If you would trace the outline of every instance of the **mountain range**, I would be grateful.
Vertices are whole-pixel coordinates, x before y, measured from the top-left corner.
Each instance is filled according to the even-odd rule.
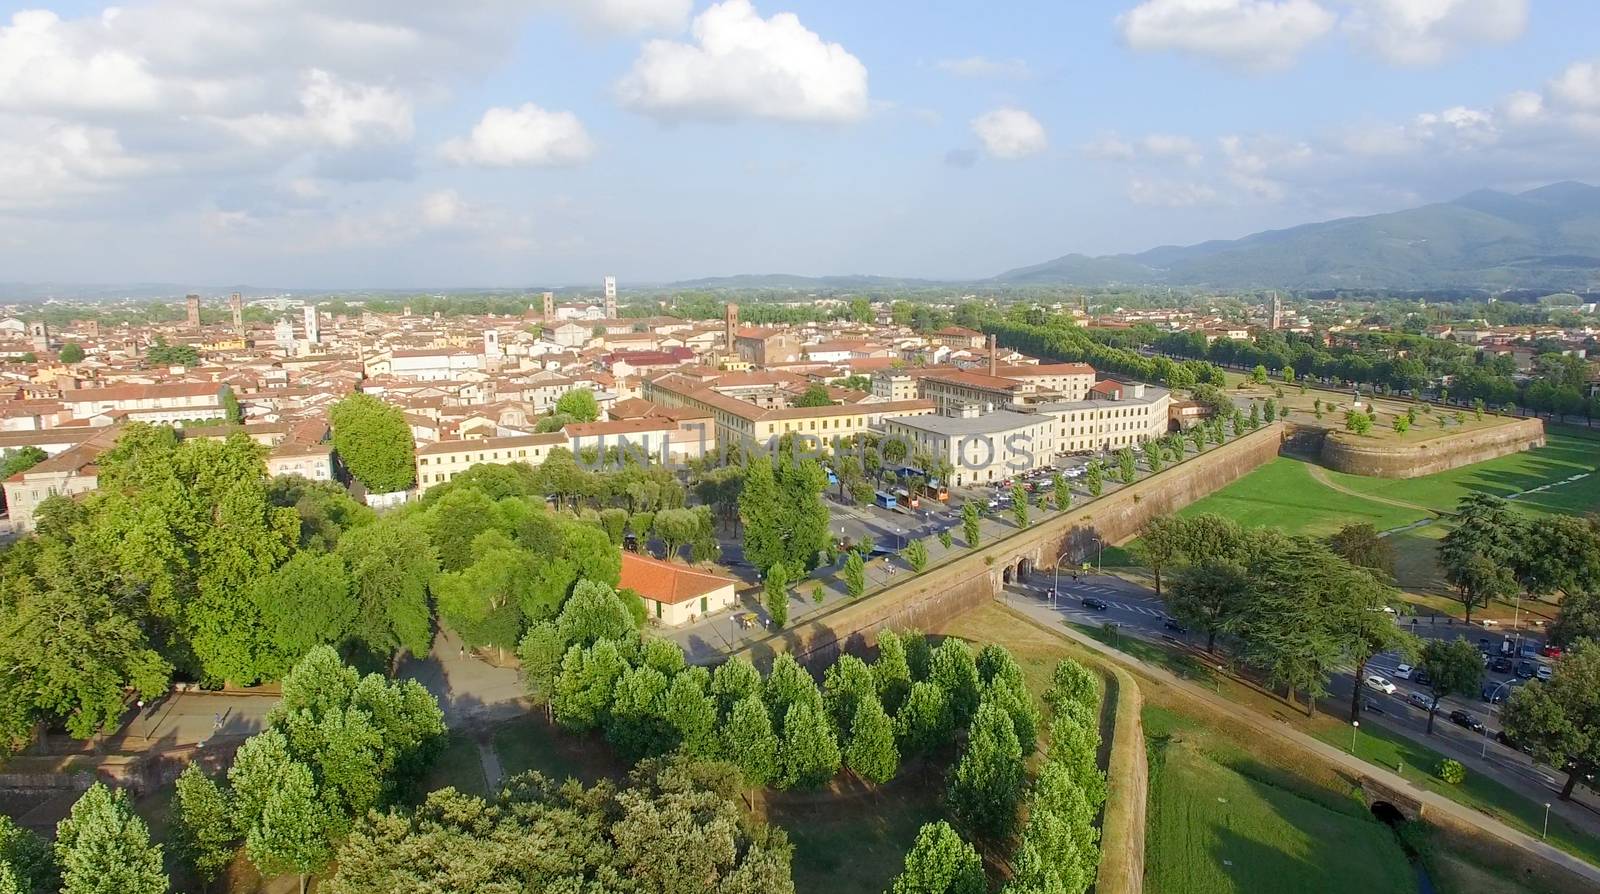
[[[1328,289],[1527,288],[1586,290],[1600,283],[1600,188],[1577,182],[1562,182],[1517,194],[1480,190],[1454,200],[1391,213],[1341,219],[1258,233],[1235,240],[1206,242],[1189,246],[1162,246],[1141,253],[1094,257],[1073,253],[1038,265],[1007,271],[994,278],[998,283],[1091,285],[1144,284],[1245,288]]]

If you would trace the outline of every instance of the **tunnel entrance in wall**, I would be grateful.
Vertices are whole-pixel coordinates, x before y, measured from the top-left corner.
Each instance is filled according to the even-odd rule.
[[[1397,827],[1408,820],[1399,808],[1388,801],[1373,801],[1370,810],[1375,818],[1391,827]]]
[[[1008,564],[1003,570],[1002,574],[1003,584],[1009,584],[1013,582],[1013,570]]]

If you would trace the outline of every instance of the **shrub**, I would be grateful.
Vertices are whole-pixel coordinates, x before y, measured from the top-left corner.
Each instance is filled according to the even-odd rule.
[[[1444,781],[1453,785],[1459,785],[1464,781],[1466,774],[1464,766],[1458,761],[1448,758],[1441,761],[1436,770],[1437,775]]]

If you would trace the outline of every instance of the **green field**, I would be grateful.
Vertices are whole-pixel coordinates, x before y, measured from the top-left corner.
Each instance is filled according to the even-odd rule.
[[[1276,785],[1275,773],[1239,754],[1215,754],[1189,735],[1193,721],[1157,707],[1146,707],[1145,721],[1151,742],[1149,813],[1147,819],[1145,885],[1150,894],[1213,894],[1276,891],[1382,894],[1418,891],[1414,872],[1392,831],[1369,815],[1359,800],[1324,791],[1320,798]]]
[[[1518,496],[1514,502],[1533,511],[1580,514],[1600,508],[1600,474],[1594,474],[1600,466],[1600,436],[1576,428],[1550,428],[1545,447],[1420,478],[1401,480],[1378,479],[1330,472],[1328,477],[1347,489],[1423,506],[1442,512],[1451,512],[1463,496],[1476,491],[1506,496],[1549,485],[1546,491]],[[1565,481],[1574,475],[1588,475],[1578,481]]]
[[[1211,513],[1226,516],[1250,527],[1275,527],[1292,534],[1329,535],[1346,524],[1366,522],[1381,530],[1397,528],[1431,517],[1426,511],[1385,504],[1337,491],[1314,479],[1311,465],[1296,459],[1280,457],[1181,511],[1183,516]]]

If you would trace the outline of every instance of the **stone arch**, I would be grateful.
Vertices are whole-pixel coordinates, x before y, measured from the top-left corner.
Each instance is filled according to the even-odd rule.
[[[1374,817],[1387,825],[1396,826],[1406,821],[1407,817],[1401,810],[1392,803],[1382,800],[1376,800],[1371,805],[1370,810]]]
[[[1004,584],[1009,584],[1013,582],[1013,568],[1008,564],[1002,569],[1002,580]]]
[[[1026,580],[1034,570],[1032,558],[1024,557],[1017,562],[1015,575],[1015,579],[1019,582]]]

